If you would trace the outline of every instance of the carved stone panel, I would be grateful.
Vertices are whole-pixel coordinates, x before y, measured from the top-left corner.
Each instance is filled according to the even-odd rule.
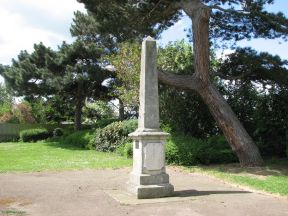
[[[165,157],[164,154],[164,147],[162,143],[147,143],[145,147],[144,148],[144,167],[148,170],[152,171],[153,170],[161,170],[164,166]]]

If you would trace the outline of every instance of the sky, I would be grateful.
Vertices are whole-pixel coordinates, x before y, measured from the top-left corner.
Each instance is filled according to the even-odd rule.
[[[8,65],[11,64],[11,59],[16,58],[21,50],[26,50],[30,53],[33,49],[33,44],[36,43],[43,42],[46,46],[50,46],[54,49],[64,41],[69,43],[73,41],[69,29],[72,22],[73,14],[74,11],[79,10],[83,12],[85,11],[84,5],[79,3],[75,0],[0,0],[0,25],[1,29],[0,34],[0,64]],[[276,55],[276,54],[284,59],[288,59],[288,43],[280,40],[254,40],[249,42],[245,41],[241,42],[239,45],[243,47],[247,46],[251,46],[259,51],[266,51]],[[186,32],[183,30],[190,27],[191,23],[187,16],[184,16],[182,20],[178,21],[174,26],[162,33],[162,37],[158,41],[159,45],[164,45],[171,41],[186,38]],[[270,11],[282,11],[288,16],[288,0],[276,0],[277,4],[271,7]],[[224,54],[232,52],[229,50],[225,50]],[[218,50],[218,55],[224,51]],[[3,78],[0,76],[0,82],[3,82]]]

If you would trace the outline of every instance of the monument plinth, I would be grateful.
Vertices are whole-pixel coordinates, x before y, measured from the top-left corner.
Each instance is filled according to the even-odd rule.
[[[133,170],[130,174],[129,187],[128,189],[140,199],[147,198],[156,198],[169,196],[173,193],[174,187],[169,182],[169,177],[165,169],[165,145],[166,139],[169,134],[161,131],[159,125],[159,109],[158,86],[158,76],[156,67],[157,53],[156,41],[153,38],[149,37],[142,42],[141,61],[140,88],[140,103],[138,125],[138,129],[129,135],[134,140],[133,145]]]

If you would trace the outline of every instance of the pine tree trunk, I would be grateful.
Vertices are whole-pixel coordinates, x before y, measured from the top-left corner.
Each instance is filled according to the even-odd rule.
[[[206,104],[224,134],[232,149],[236,154],[240,162],[241,166],[259,166],[263,165],[263,160],[257,147],[240,122],[230,107],[214,85],[210,80],[209,69],[209,29],[210,9],[206,6],[198,1],[186,1],[183,7],[185,12],[192,20],[193,42],[195,72],[194,77],[198,82],[197,86],[191,87],[198,92]]]
[[[201,96],[204,101],[207,105],[212,115],[218,124],[232,149],[236,154],[240,162],[241,166],[249,167],[252,166],[259,166],[263,165],[263,161],[257,147],[243,126],[240,122],[231,108],[227,103],[223,97],[212,83],[205,87],[205,88],[198,92]]]
[[[124,120],[124,105],[121,99],[119,99],[119,120],[122,120],[120,121]]]
[[[83,83],[81,82],[77,84],[79,85],[78,86],[76,98],[75,110],[74,125],[74,130],[77,131],[81,130],[82,126],[82,109],[84,104],[84,100],[82,95],[83,87]]]
[[[77,100],[75,108],[75,112],[74,127],[75,131],[77,131],[81,130],[82,126],[82,109],[83,105],[82,105],[83,103],[82,102]]]

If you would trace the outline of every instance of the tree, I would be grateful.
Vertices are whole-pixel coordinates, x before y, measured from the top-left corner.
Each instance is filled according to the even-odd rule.
[[[56,52],[55,52],[41,43],[34,45],[34,51],[30,54],[26,51],[21,51],[17,60],[12,58],[12,65],[3,67],[3,68],[0,72],[3,77],[4,77],[7,88],[11,90],[14,96],[27,96],[31,97],[48,96],[55,93],[56,89],[51,88],[48,81],[53,77],[53,73],[54,71],[57,75],[56,64],[53,62],[56,57]]]
[[[159,92],[159,98],[161,122],[168,125],[174,131],[191,135],[198,138],[206,138],[218,133],[218,129],[213,118],[204,103],[196,92],[189,90],[184,90],[172,88],[165,85],[160,85]],[[192,60],[194,56],[191,45],[183,40],[181,41],[177,41],[173,43],[170,42],[167,46],[159,48],[158,57],[158,68],[165,71],[169,70],[172,73],[184,75],[194,74],[194,68]],[[211,59],[212,59],[211,63],[215,64],[216,62],[212,54]]]
[[[128,109],[131,112],[135,112],[137,113],[139,105],[139,94],[140,72],[140,65],[141,51],[139,43],[135,42],[131,43],[125,42],[127,43],[122,43],[117,46],[119,47],[118,52],[116,52],[106,56],[105,58],[115,69],[115,77],[112,83],[113,87],[112,96],[113,96],[119,99],[119,110],[120,116],[124,116],[124,108]]]
[[[13,103],[13,99],[12,96],[8,90],[4,85],[0,83],[0,116],[2,116],[6,113],[7,113],[11,112]]]
[[[62,72],[61,77],[58,77],[59,82],[55,82],[59,86],[60,93],[65,94],[69,98],[73,98],[73,102],[75,105],[75,116],[74,120],[75,124],[75,130],[81,130],[82,109],[84,105],[85,99],[96,99],[105,98],[108,93],[108,88],[101,84],[110,77],[110,72],[103,68],[100,61],[102,53],[102,49],[99,49],[97,45],[93,43],[86,44],[79,40],[76,40],[73,44],[69,45],[64,43],[60,48],[58,55],[59,55],[58,60],[59,60],[58,64],[62,66]]]
[[[228,104],[211,81],[209,70],[209,50],[210,46],[209,39],[216,38],[220,38],[225,41],[234,39],[236,41],[246,38],[252,38],[261,37],[273,39],[282,37],[287,39],[288,29],[288,21],[283,13],[270,13],[264,10],[264,5],[273,3],[273,0],[245,0],[241,1],[227,0],[142,0],[144,1],[128,0],[119,1],[113,0],[106,1],[96,0],[77,0],[83,2],[88,10],[92,12],[97,22],[98,30],[103,33],[109,33],[115,35],[120,41],[135,37],[148,35],[157,36],[163,30],[168,28],[181,18],[182,10],[192,21],[193,47],[195,57],[194,59],[194,71],[193,75],[177,75],[162,71],[159,71],[159,80],[164,83],[183,89],[189,89],[197,91],[207,105],[212,115],[215,119],[233,150],[237,155],[242,166],[254,166],[263,165],[263,161],[258,149]]]
[[[59,47],[59,51],[54,51],[49,48],[45,47],[42,43],[34,45],[34,51],[30,54],[25,51],[21,51],[17,60],[13,59],[12,65],[4,68],[1,73],[4,77],[7,84],[13,91],[16,96],[26,96],[31,101],[43,97],[48,100],[57,95],[61,98],[61,103],[70,105],[75,107],[74,111],[75,115],[74,119],[76,131],[81,129],[81,117],[85,99],[96,99],[101,97],[107,93],[107,87],[102,85],[103,81],[109,77],[109,73],[101,67],[100,61],[103,49],[99,49],[96,44],[91,43],[85,44],[78,39],[72,44],[68,44],[64,43]]]
[[[32,109],[29,103],[25,101],[22,101],[22,102],[15,105],[12,110],[13,114],[13,116],[17,119],[19,123],[26,123],[30,124],[35,123],[35,119],[32,113]]]
[[[98,121],[96,120],[107,119],[111,119],[115,118],[113,108],[111,104],[109,104],[109,102],[99,100],[99,101],[94,102],[92,103],[86,102],[84,109],[84,113],[86,118],[85,121],[88,123],[94,123]]]
[[[268,157],[286,157],[285,150],[288,138],[287,128],[287,98],[288,90],[287,92],[288,71],[287,67],[288,61],[281,60],[279,56],[274,56],[264,52],[258,53],[250,48],[243,48],[235,50],[237,51],[227,56],[220,66],[217,72],[219,76],[226,80],[224,88],[225,90],[223,94],[245,127],[257,143],[263,156]]]

